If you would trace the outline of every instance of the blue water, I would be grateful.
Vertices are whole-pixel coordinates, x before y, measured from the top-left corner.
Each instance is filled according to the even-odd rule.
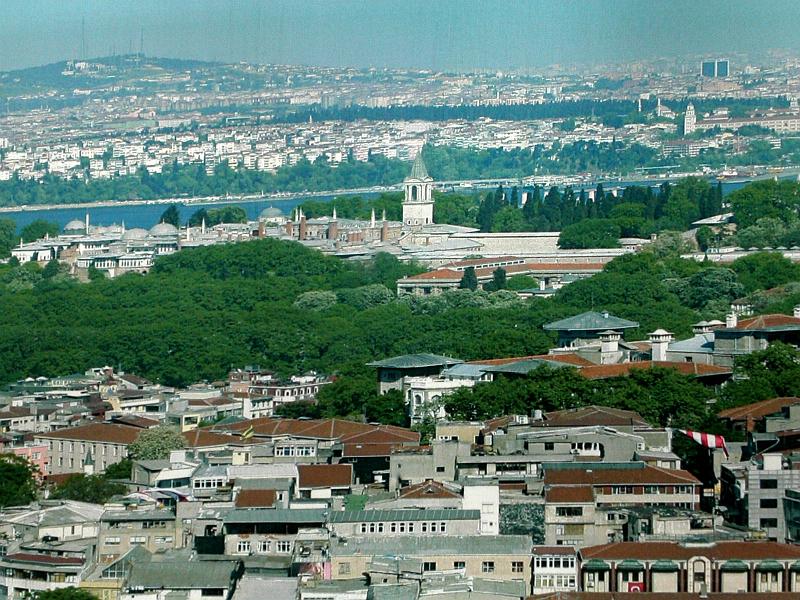
[[[125,223],[126,228],[140,227],[148,229],[159,222],[161,214],[168,208],[168,204],[144,204],[101,207],[87,209],[65,208],[42,210],[24,210],[0,213],[0,218],[9,218],[15,221],[20,228],[37,219],[42,219],[56,223],[63,228],[69,221],[76,220],[83,221],[87,212],[93,225],[107,225]],[[310,199],[318,201],[331,201],[335,196],[327,196],[300,197],[288,199],[267,199],[245,200],[234,203],[246,211],[249,219],[255,220],[263,209],[272,206],[279,208],[287,215],[297,206]],[[231,205],[231,203],[212,203],[203,204],[193,203],[189,205],[176,202],[184,223],[193,213],[201,208],[207,209]],[[724,196],[746,184],[738,182],[722,183]],[[375,197],[377,193],[362,193],[362,197]],[[650,182],[640,184],[628,183],[624,185],[658,185]],[[605,189],[610,189],[614,184],[604,182]],[[589,190],[595,186],[586,186]]]
[[[159,222],[161,215],[170,206],[167,204],[142,204],[88,208],[63,208],[43,210],[24,210],[0,213],[0,218],[8,218],[14,220],[20,228],[37,219],[41,219],[56,223],[61,227],[73,220],[83,221],[88,212],[91,224],[98,225],[107,225],[125,223],[126,228],[134,228],[138,227],[148,229]],[[193,203],[189,205],[177,202],[182,222],[187,221],[192,214],[201,208],[207,209],[235,205],[244,208],[250,220],[255,220],[263,209],[272,206],[280,209],[286,214],[290,214],[295,207],[310,199],[318,201],[330,201],[335,196],[316,196],[285,199],[262,199],[220,203]],[[369,197],[375,194],[359,194],[364,197]]]

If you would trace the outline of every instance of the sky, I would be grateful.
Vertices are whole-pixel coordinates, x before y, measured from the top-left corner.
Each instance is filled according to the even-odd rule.
[[[0,71],[77,58],[94,57],[139,50],[142,41],[146,55],[233,62],[242,60],[263,63],[366,67],[421,68],[438,70],[509,69],[533,70],[552,64],[572,65],[632,61],[662,56],[725,55],[737,52],[758,53],[774,48],[800,50],[800,0],[297,0],[0,0]]]

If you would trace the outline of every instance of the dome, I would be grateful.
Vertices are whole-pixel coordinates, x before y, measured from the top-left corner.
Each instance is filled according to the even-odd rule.
[[[77,219],[69,222],[64,226],[64,231],[85,231],[86,226],[84,221],[78,220]]]
[[[148,230],[141,228],[134,228],[132,229],[126,230],[122,237],[123,240],[138,240],[146,238],[148,235]]]
[[[278,208],[270,206],[261,211],[259,218],[264,219],[279,218],[284,216],[283,212]]]
[[[177,228],[171,224],[162,222],[156,225],[149,230],[149,235],[154,236],[174,236],[178,234]]]

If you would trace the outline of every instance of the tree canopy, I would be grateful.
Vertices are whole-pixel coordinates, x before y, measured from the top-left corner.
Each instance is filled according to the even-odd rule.
[[[162,460],[168,458],[171,451],[183,449],[185,442],[184,438],[177,430],[167,426],[160,426],[143,430],[135,441],[128,446],[128,453],[131,458],[139,460]]]

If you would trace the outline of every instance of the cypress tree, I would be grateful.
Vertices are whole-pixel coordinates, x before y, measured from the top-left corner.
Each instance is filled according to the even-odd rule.
[[[466,268],[459,284],[459,289],[468,289],[473,291],[477,290],[478,286],[478,281],[474,267],[471,266]]]

